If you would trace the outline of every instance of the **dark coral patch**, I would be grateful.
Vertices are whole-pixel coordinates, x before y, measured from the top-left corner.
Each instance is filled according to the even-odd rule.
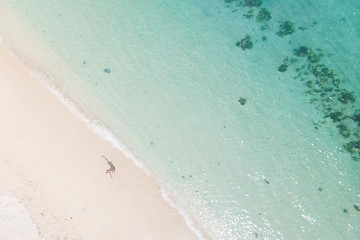
[[[323,57],[323,54],[319,53],[320,54],[317,54],[309,48],[304,46],[300,46],[299,48],[293,50],[294,55],[298,57],[307,57],[308,62],[312,63],[316,63],[320,61],[321,57]],[[318,51],[321,51],[321,49],[318,49]]]
[[[241,50],[251,49],[253,45],[251,38],[249,35],[246,35],[246,37],[236,43],[237,48],[238,47],[240,47],[243,49]]]
[[[245,98],[241,97],[238,101],[241,105],[245,105],[247,101]]]
[[[293,51],[294,55],[300,57],[304,57],[308,55],[311,50],[308,48],[304,46],[301,46],[297,49],[293,49]]]
[[[317,25],[319,23],[315,21],[313,23],[312,21],[311,27],[313,27]]]
[[[243,16],[247,19],[250,19],[254,17],[254,11],[255,10],[251,9],[250,10],[246,12]]]
[[[306,82],[305,85],[306,86],[309,88],[313,88],[314,86],[312,81],[310,80]]]
[[[283,63],[278,67],[278,71],[281,72],[283,72],[287,71],[288,67],[297,61],[297,59],[296,58],[292,58],[290,59],[287,57],[283,59]]]
[[[360,125],[360,113],[356,113],[358,112],[354,113],[354,115],[350,118],[355,122],[356,122],[359,127]]]
[[[244,0],[244,5],[248,7],[260,7],[262,3],[262,0]]]
[[[337,125],[337,127],[339,131],[340,135],[341,135],[345,138],[349,138],[351,134],[350,135],[350,130],[348,128],[345,124],[341,123],[342,124]]]
[[[354,204],[353,206],[355,209],[356,210],[360,212],[360,207],[359,206]]]
[[[261,25],[260,29],[263,31],[268,30],[270,28],[268,24],[265,23]]]
[[[271,15],[270,11],[269,11],[265,8],[261,8],[256,18],[256,21],[259,22],[266,22],[270,20],[272,18]]]
[[[355,154],[360,152],[360,140],[353,140],[355,141],[350,141],[350,142],[344,145],[345,150],[349,152],[350,154],[355,155]]]
[[[328,68],[323,64],[319,64],[311,67],[310,70],[314,77],[318,80],[317,83],[322,85],[322,86],[326,84],[335,85],[337,85],[336,80],[337,82],[336,77],[333,71]]]
[[[344,104],[351,103],[355,102],[356,99],[352,92],[346,91],[348,90],[343,90],[339,95],[338,100],[342,103]]]
[[[340,122],[342,121],[343,113],[341,112],[331,112],[329,115],[329,116],[333,121],[335,123]]]
[[[311,50],[307,56],[307,60],[311,63],[316,63],[320,61],[321,57],[321,55],[316,54],[313,52]]]
[[[294,25],[294,23],[287,21],[285,21],[280,24],[280,28],[278,32],[276,34],[281,37],[285,37],[284,36],[292,34],[295,30]]]
[[[287,63],[285,63],[281,64],[278,68],[279,73],[280,72],[284,72],[287,71],[287,70],[289,66]]]

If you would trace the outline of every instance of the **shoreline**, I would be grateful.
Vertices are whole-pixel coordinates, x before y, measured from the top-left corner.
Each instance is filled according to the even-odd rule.
[[[57,237],[83,239],[116,239],[120,236],[126,239],[197,239],[196,234],[190,229],[183,216],[163,198],[163,193],[154,179],[110,143],[93,131],[38,79],[32,74],[23,63],[9,52],[0,41],[0,79],[2,83],[0,102],[3,110],[0,120],[1,142],[0,195],[6,192],[13,194],[25,207],[39,230],[40,239]],[[108,166],[102,155],[106,156],[116,167],[116,172],[111,179],[105,172]]]

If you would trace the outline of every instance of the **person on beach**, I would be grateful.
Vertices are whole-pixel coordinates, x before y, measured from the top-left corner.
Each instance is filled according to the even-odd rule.
[[[110,167],[107,171],[106,169],[106,174],[109,174],[112,179],[112,174],[115,173],[115,168],[114,164],[110,161],[104,156],[102,156],[107,162]]]

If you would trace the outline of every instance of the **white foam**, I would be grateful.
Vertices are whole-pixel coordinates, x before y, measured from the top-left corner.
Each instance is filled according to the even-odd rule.
[[[85,123],[87,127],[103,138],[111,143],[114,147],[123,152],[125,156],[133,161],[137,167],[139,167],[145,171],[147,175],[151,175],[150,171],[143,165],[127,147],[127,146],[120,141],[115,135],[110,128],[106,126],[106,124],[99,120],[87,114],[85,110],[83,110],[77,102],[75,97],[67,94],[65,89],[62,88],[56,84],[56,79],[53,78],[39,71],[32,69],[28,69],[36,78],[40,79],[49,90],[73,113]]]
[[[194,222],[191,219],[189,215],[172,201],[167,195],[164,191],[165,190],[161,189],[162,196],[170,205],[172,207],[177,210],[180,214],[181,215],[184,217],[186,224],[187,225],[189,229],[191,229],[200,240],[205,240],[202,233],[194,226]]]

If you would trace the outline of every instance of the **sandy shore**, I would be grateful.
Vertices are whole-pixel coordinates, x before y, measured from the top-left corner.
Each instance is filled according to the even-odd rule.
[[[148,176],[108,142],[93,132],[49,91],[40,80],[31,75],[23,63],[8,53],[4,46],[0,44],[0,161],[0,196],[9,196],[9,194],[25,207],[38,231],[39,239],[180,239],[197,239],[195,235],[186,225],[184,218],[162,198],[161,191],[153,179]],[[110,167],[102,156],[106,156],[117,167],[112,179],[104,172]]]

